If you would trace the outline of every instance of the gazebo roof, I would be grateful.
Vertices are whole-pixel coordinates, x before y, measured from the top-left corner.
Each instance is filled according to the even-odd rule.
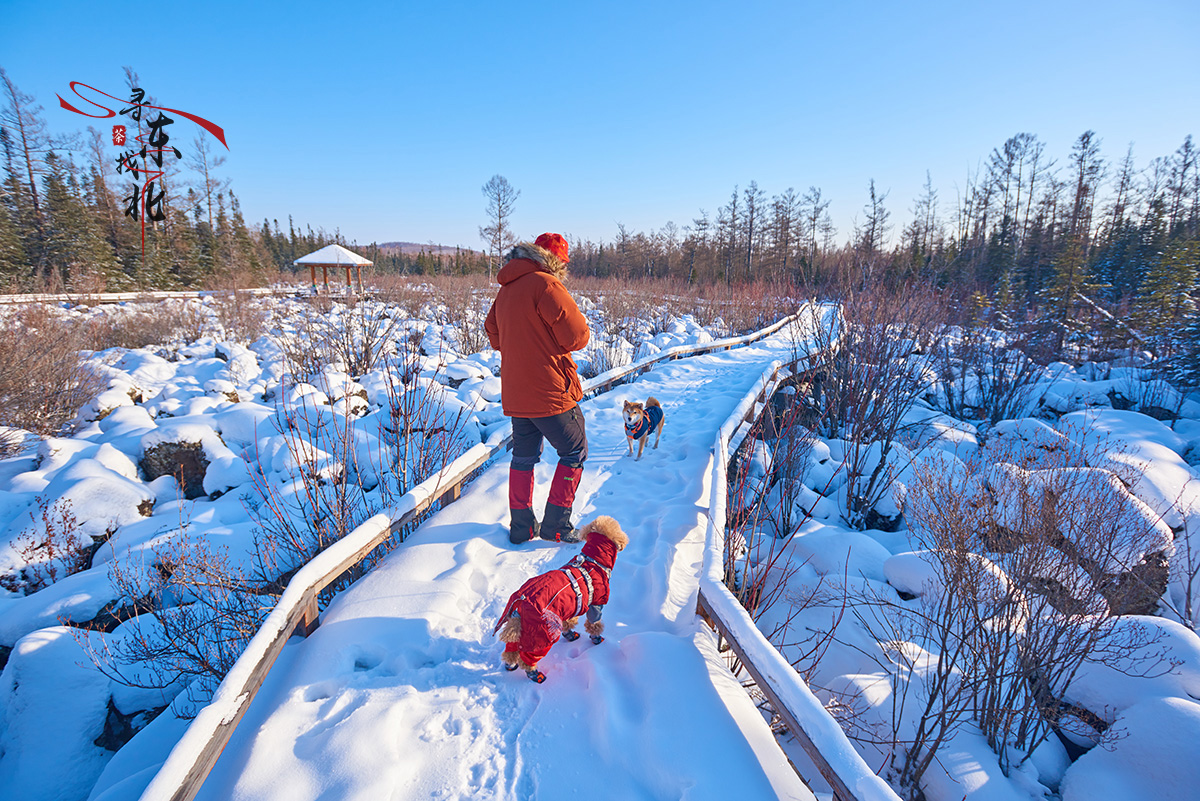
[[[320,266],[372,266],[372,262],[337,244],[331,244],[314,252],[295,260],[293,264]]]

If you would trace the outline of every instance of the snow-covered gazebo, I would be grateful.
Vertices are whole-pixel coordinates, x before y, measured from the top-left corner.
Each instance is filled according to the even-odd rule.
[[[345,268],[346,272],[347,290],[351,290],[351,270],[356,271],[359,293],[363,291],[361,276],[361,266],[372,266],[373,262],[337,244],[331,244],[314,252],[295,260],[294,265],[306,265],[310,267],[311,282],[315,290],[316,284],[316,268],[321,267],[325,291],[329,289],[328,271],[331,267],[337,269]]]

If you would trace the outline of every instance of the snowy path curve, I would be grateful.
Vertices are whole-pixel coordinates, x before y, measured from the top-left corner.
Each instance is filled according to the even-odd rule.
[[[507,459],[487,471],[466,489],[461,500],[436,514],[385,561],[331,604],[315,634],[286,648],[197,798],[202,799],[525,799],[812,798],[786,763],[759,714],[726,670],[694,615],[715,433],[772,361],[791,357],[795,337],[785,330],[752,346],[665,363],[630,384],[583,403],[591,451],[576,499],[578,521],[606,513],[618,519],[632,540],[615,565],[605,644],[559,642],[541,665],[550,678],[541,686],[502,669],[492,628],[510,593],[531,575],[562,565],[580,547],[538,541],[516,547],[507,542]],[[661,446],[638,461],[627,455],[620,412],[623,399],[658,396],[668,413]],[[541,508],[554,466],[552,450],[539,467],[535,507]]]

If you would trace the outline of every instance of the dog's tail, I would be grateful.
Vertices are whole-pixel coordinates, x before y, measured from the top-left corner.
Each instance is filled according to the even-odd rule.
[[[651,396],[646,401],[646,407],[655,406],[661,408],[661,404],[655,397]]]

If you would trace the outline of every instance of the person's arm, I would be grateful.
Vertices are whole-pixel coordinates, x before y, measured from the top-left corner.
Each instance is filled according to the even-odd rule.
[[[495,305],[493,304],[486,317],[484,325],[491,347],[496,350],[500,350],[500,342]]]
[[[538,312],[549,327],[556,341],[565,352],[580,350],[588,344],[590,337],[590,331],[586,319],[579,310],[576,304],[564,287],[555,281],[551,281],[538,304]]]

